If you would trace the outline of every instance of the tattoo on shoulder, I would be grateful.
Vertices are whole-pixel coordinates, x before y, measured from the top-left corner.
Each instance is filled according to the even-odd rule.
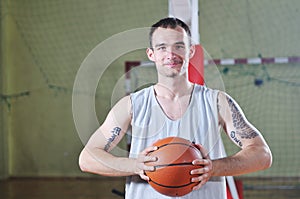
[[[116,127],[110,132],[112,133],[111,136],[107,141],[107,143],[104,148],[105,151],[108,151],[111,146],[112,142],[116,139],[116,137],[120,135],[121,129],[122,128]]]
[[[234,139],[232,140],[239,140],[234,138],[236,138],[236,134],[243,139],[250,139],[254,138],[258,136],[258,132],[257,132],[252,128],[249,126],[240,112],[233,101],[228,97],[226,97],[229,105],[231,109],[233,124],[236,129],[236,131],[233,135],[231,132],[231,137]],[[236,143],[240,145],[241,144],[237,141],[235,142],[238,142]]]

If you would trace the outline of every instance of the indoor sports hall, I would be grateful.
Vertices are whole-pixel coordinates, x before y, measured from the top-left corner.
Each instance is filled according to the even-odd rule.
[[[273,157],[272,167],[266,170],[240,176],[226,177],[228,199],[293,199],[300,198],[300,28],[300,0],[294,0],[159,0],[28,0],[0,0],[0,166],[0,199],[124,199],[125,177],[106,177],[82,172],[78,165],[78,156],[91,135],[104,120],[108,112],[118,100],[129,94],[155,82],[157,73],[154,64],[149,61],[145,52],[148,45],[148,31],[150,26],[160,19],[168,16],[180,18],[191,27],[193,42],[203,49],[197,54],[199,66],[194,75],[195,81],[212,88],[228,92],[239,104],[250,122],[256,126],[263,135],[271,149]],[[228,156],[239,150],[222,131],[220,136]],[[127,156],[129,144],[127,135],[113,151],[116,156]]]

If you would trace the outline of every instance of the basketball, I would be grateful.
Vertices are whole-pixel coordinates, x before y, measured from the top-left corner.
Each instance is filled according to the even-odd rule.
[[[155,167],[155,171],[145,171],[146,175],[150,178],[149,183],[155,190],[162,194],[173,197],[186,195],[191,192],[193,187],[199,183],[191,182],[192,177],[198,176],[196,175],[191,175],[190,171],[197,168],[201,168],[203,166],[197,166],[192,164],[193,160],[202,158],[201,152],[195,147],[193,143],[185,139],[177,137],[169,137],[156,141],[153,145],[159,148],[155,151],[151,152],[147,155],[157,157],[157,161],[147,163],[147,164]]]

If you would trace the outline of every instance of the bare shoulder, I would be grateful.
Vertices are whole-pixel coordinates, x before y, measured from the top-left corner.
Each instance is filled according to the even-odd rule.
[[[228,103],[230,100],[232,103],[236,103],[232,97],[230,95],[223,91],[219,91],[218,94],[218,102],[221,103]]]
[[[129,95],[127,96],[126,96],[122,98],[113,106],[112,111],[114,111],[116,113],[121,113],[121,112],[125,114],[128,113],[126,114],[131,114],[131,99]]]
[[[232,113],[232,111],[236,113],[238,112],[242,114],[243,118],[244,116],[242,110],[238,103],[228,94],[222,91],[219,91],[217,101],[219,113],[224,114],[224,110],[226,112],[228,111]]]
[[[129,96],[124,96],[126,97],[121,98],[112,108],[108,114],[104,122],[101,126],[101,128],[105,131],[112,131],[110,130],[116,127],[126,130],[131,119],[131,101]]]

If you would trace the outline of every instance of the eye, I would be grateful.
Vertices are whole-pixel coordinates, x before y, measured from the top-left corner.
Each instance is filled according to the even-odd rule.
[[[161,51],[167,50],[166,49],[166,47],[164,46],[159,46],[161,47],[157,47],[156,50]]]
[[[183,45],[176,45],[176,47],[175,45],[176,49],[185,49],[185,46]]]

